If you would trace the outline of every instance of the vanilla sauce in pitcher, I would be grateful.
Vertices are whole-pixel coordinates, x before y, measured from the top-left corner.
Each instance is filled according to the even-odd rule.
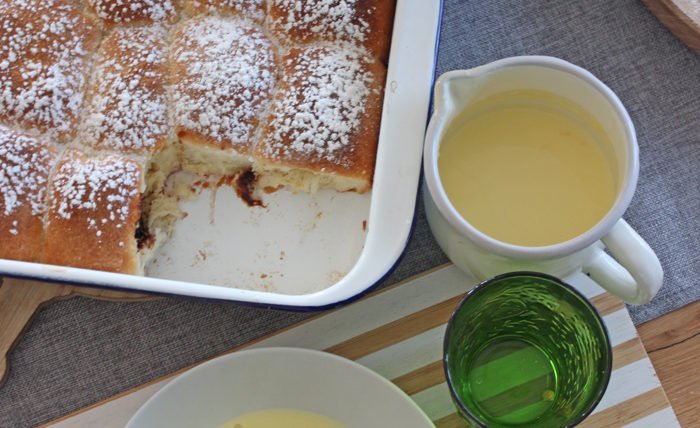
[[[595,119],[574,103],[560,96],[538,90],[522,90],[502,93],[472,103],[452,120],[443,138],[438,159],[440,178],[449,200],[462,217],[483,233],[503,242],[524,246],[542,246],[564,242],[585,232],[603,218],[613,204],[617,193],[617,186],[610,157],[603,149],[611,144]]]

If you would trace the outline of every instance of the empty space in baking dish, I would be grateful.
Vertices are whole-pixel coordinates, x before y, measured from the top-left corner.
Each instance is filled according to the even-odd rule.
[[[180,201],[180,207],[187,215],[176,223],[171,238],[160,247],[147,268],[147,275],[151,277],[286,294],[309,294],[323,289],[337,282],[349,272],[362,252],[367,232],[371,192],[362,195],[352,192],[339,193],[333,190],[323,189],[312,195],[305,193],[294,193],[286,189],[261,196],[264,206],[250,207],[239,198],[232,187],[225,186],[204,188],[196,198]],[[185,179],[197,180],[193,177],[181,176]]]

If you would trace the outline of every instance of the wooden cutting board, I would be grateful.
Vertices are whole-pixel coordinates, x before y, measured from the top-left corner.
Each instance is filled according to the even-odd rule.
[[[260,347],[291,346],[325,351],[356,361],[391,381],[409,395],[435,424],[437,428],[467,428],[455,411],[442,369],[442,341],[447,322],[456,305],[477,281],[466,277],[452,265],[445,265],[392,286],[379,290],[352,304],[321,314],[285,329],[234,348],[227,352]],[[594,411],[579,427],[672,428],[680,426],[623,302],[603,290],[582,273],[568,278],[569,283],[579,289],[597,308],[608,328],[613,349],[613,370],[607,391]],[[187,368],[147,383],[48,423],[51,428],[123,428],[141,405]]]
[[[158,297],[97,288],[81,287],[64,284],[49,283],[11,278],[0,278],[0,386],[4,382],[8,369],[8,355],[27,326],[43,305],[55,300],[68,298],[76,296],[82,296],[106,300],[133,301],[139,301],[153,299]]]
[[[700,53],[700,0],[642,0],[652,13],[680,39],[693,50]]]

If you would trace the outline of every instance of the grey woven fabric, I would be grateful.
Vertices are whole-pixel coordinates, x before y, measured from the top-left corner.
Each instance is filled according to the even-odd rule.
[[[666,273],[665,285],[658,297],[649,305],[630,309],[637,324],[700,298],[700,263],[697,257],[700,239],[700,58],[675,39],[637,0],[546,1],[542,0],[446,0],[441,34],[438,73],[457,68],[468,68],[507,56],[530,54],[555,55],[589,69],[618,93],[636,123],[641,151],[641,174],[638,190],[626,217],[658,253]],[[168,299],[139,303],[116,303],[77,298],[51,304],[40,312],[10,357],[10,374],[0,390],[0,427],[30,427],[83,407],[300,320],[310,315],[183,299]],[[419,203],[415,231],[400,264],[382,287],[447,261],[431,237]]]

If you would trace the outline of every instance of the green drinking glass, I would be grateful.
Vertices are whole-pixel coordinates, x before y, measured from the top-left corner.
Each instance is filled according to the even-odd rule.
[[[514,272],[489,279],[471,290],[458,306],[448,323],[444,343],[444,369],[452,397],[462,417],[472,426],[499,427],[567,427],[577,425],[596,407],[608,385],[612,364],[612,353],[607,331],[597,311],[578,291],[553,276],[532,272]]]

